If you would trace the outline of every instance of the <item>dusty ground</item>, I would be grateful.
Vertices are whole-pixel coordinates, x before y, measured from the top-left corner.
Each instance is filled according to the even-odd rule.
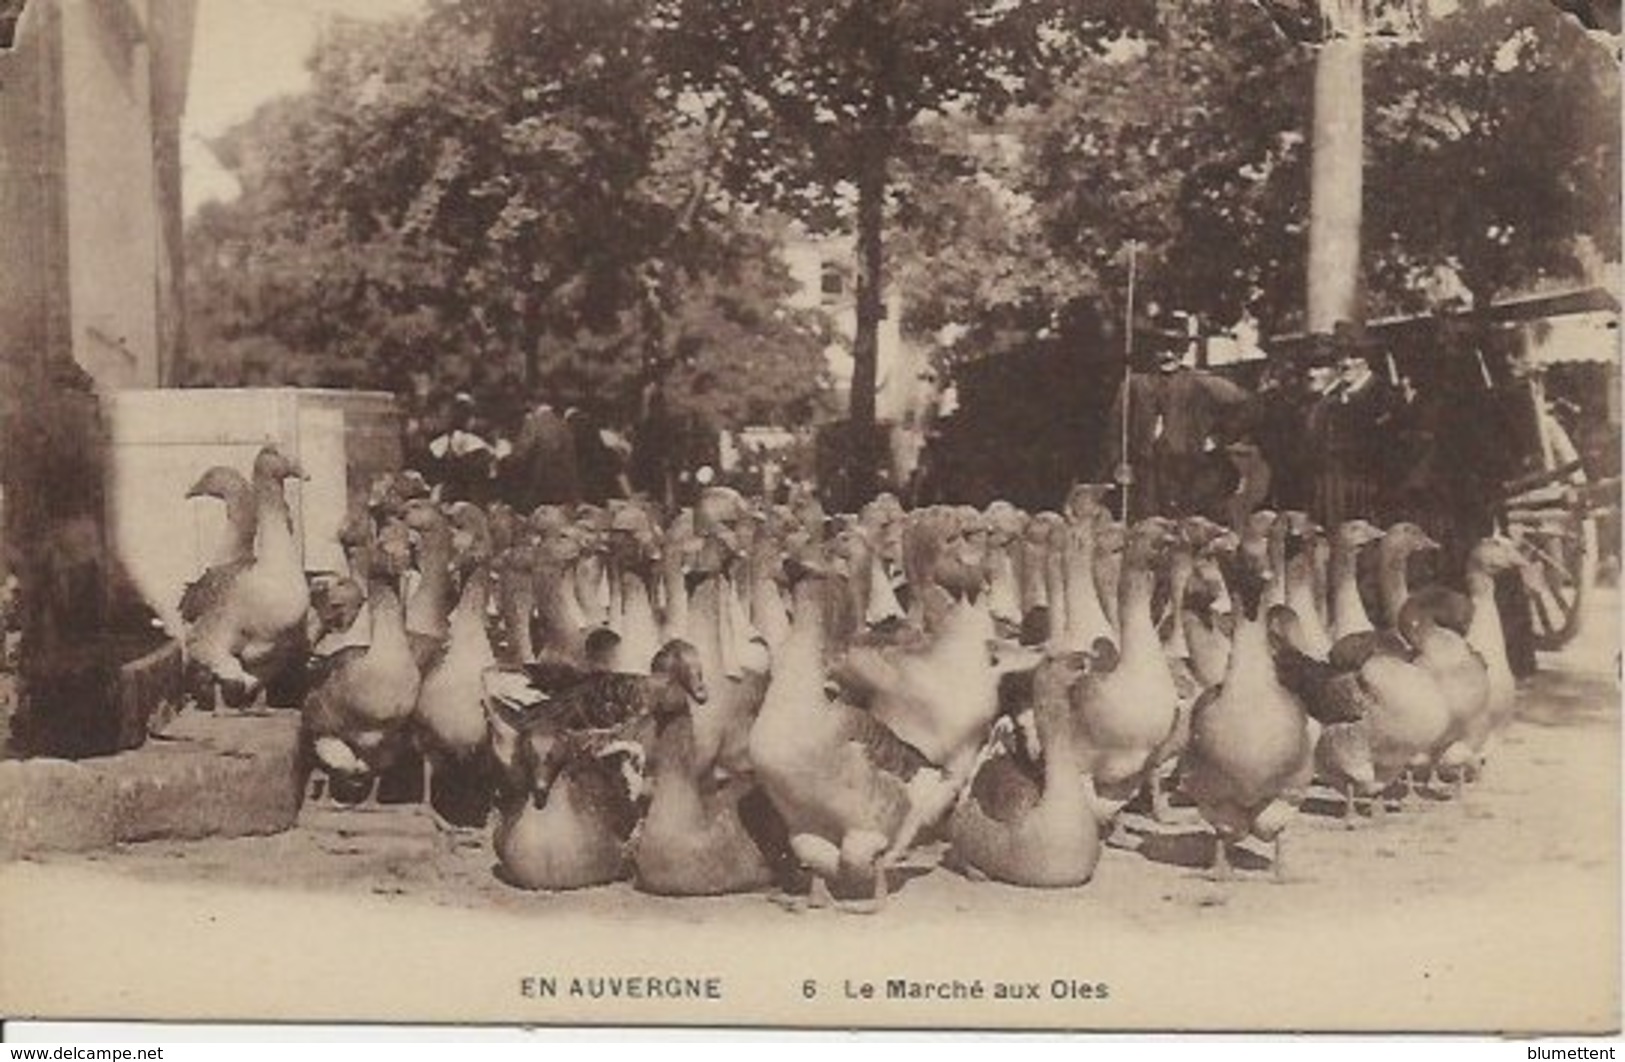
[[[1522,692],[1520,717],[1485,777],[1460,800],[1422,800],[1400,813],[1349,825],[1313,801],[1290,829],[1292,878],[1283,885],[1256,869],[1225,885],[1206,876],[1211,844],[1192,811],[1150,835],[1140,851],[1108,849],[1090,886],[1047,894],[970,881],[940,868],[908,881],[881,915],[789,914],[759,895],[700,901],[651,898],[622,885],[557,896],[520,893],[494,879],[489,843],[448,853],[422,813],[406,808],[341,810],[307,805],[298,829],[272,838],[140,845],[94,855],[54,857],[0,869],[0,909],[39,903],[17,945],[49,956],[35,985],[0,972],[4,998],[52,1012],[100,999],[90,1013],[258,1014],[531,1020],[864,1022],[881,1024],[1030,1023],[1090,1027],[1225,1027],[1617,1030],[1619,1025],[1620,712],[1617,598],[1599,599],[1582,640],[1553,658]],[[526,1000],[517,979],[528,974],[615,975],[648,970],[722,974],[728,983],[722,1004]],[[1041,985],[1043,1005],[848,1000],[847,987],[904,973],[930,978],[1028,979]],[[1055,1002],[1056,978],[1111,984],[1110,1000]],[[139,957],[158,947],[176,958],[157,963]],[[103,982],[109,998],[77,991]]]

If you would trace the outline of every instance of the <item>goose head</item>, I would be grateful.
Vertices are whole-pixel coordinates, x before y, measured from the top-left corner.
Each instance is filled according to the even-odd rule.
[[[1270,556],[1270,542],[1277,532],[1278,514],[1268,509],[1249,514],[1235,551],[1217,555],[1230,598],[1240,608],[1240,614],[1249,619],[1260,619],[1259,611],[1266,588],[1275,578]]]
[[[377,519],[400,514],[407,503],[415,499],[431,498],[432,490],[422,475],[412,469],[404,472],[386,473],[375,478],[369,488],[367,508]]]
[[[1476,568],[1493,578],[1507,571],[1517,571],[1526,591],[1537,596],[1551,593],[1546,581],[1546,567],[1535,547],[1520,536],[1493,535],[1482,540],[1475,545],[1469,556],[1469,569]]]
[[[370,548],[370,560],[371,570],[379,575],[396,580],[403,576],[412,564],[413,552],[412,531],[403,520],[391,520],[380,529]]]
[[[213,466],[205,471],[202,475],[187,491],[185,495],[187,499],[209,497],[225,500],[244,494],[251,488],[248,480],[237,470],[228,466]]]
[[[1420,552],[1440,549],[1440,544],[1426,534],[1417,524],[1407,521],[1402,521],[1391,526],[1381,537],[1381,542],[1384,553],[1404,557]]]
[[[274,446],[266,446],[260,450],[255,459],[253,468],[255,480],[279,483],[288,479],[308,480],[308,476],[296,460]]]
[[[625,502],[612,506],[606,534],[608,554],[614,562],[623,567],[641,570],[660,557],[660,536],[657,524],[648,512],[640,506]]]
[[[1371,543],[1379,541],[1383,538],[1383,531],[1368,520],[1358,518],[1343,521],[1336,530],[1337,543],[1346,550],[1354,552]]]
[[[1103,513],[1094,523],[1093,530],[1095,557],[1103,559],[1108,558],[1125,552],[1131,541],[1140,535],[1140,530],[1146,524],[1136,525],[1134,532]]]
[[[1098,483],[1080,483],[1073,486],[1069,492],[1063,507],[1064,513],[1068,519],[1076,522],[1093,521],[1101,514],[1109,515],[1103,499],[1116,487],[1112,484]]]
[[[983,515],[989,531],[990,545],[999,548],[1006,548],[1023,537],[1028,521],[1026,515],[1014,505],[1001,499],[990,503]]]
[[[465,569],[489,562],[494,555],[493,541],[489,521],[484,511],[471,503],[460,501],[451,506],[447,513],[447,520],[453,530],[453,543],[458,566]]]
[[[685,696],[673,704],[680,708],[686,708],[689,701],[698,704],[707,704],[708,692],[703,673],[703,667],[698,649],[693,644],[681,639],[673,639],[662,646],[653,659],[650,666],[651,675],[665,679]],[[668,706],[657,705],[657,711]]]
[[[1116,524],[1109,525],[1115,530],[1104,531],[1123,553],[1125,569],[1145,570],[1151,568],[1179,539],[1177,523],[1162,517],[1151,517],[1140,521],[1127,530]]]

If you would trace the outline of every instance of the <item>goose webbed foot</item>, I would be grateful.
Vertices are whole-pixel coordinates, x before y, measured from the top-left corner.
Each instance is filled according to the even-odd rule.
[[[835,904],[827,882],[822,876],[812,874],[807,884],[807,891],[783,891],[769,894],[767,898],[773,904],[783,910],[793,914],[805,914],[812,910],[831,908]]]
[[[434,828],[432,848],[434,856],[455,859],[464,851],[481,849],[484,845],[484,828],[453,824],[425,804],[424,809]]]
[[[806,893],[786,891],[771,897],[772,902],[788,911],[799,914],[815,908],[828,908],[834,903],[828,882],[839,876],[841,869],[841,851],[835,844],[820,836],[804,833],[792,835],[788,840],[791,853],[807,877],[808,889]]]
[[[1150,815],[1152,820],[1159,825],[1166,825],[1173,818],[1171,799],[1168,787],[1164,783],[1160,772],[1152,770],[1148,783],[1149,789]]]
[[[871,891],[869,898],[844,901],[839,907],[844,911],[857,914],[873,914],[884,908],[888,893],[886,867],[888,858],[896,858],[892,854],[906,849],[888,848],[888,839],[883,833],[867,830],[853,830],[844,835],[839,851],[839,880],[851,884],[853,892],[866,887]]]
[[[1209,879],[1216,882],[1229,883],[1235,879],[1235,874],[1229,852],[1229,843],[1226,838],[1218,834],[1215,838],[1215,849],[1213,861],[1209,873]]]
[[[1360,827],[1360,814],[1356,800],[1356,791],[1354,786],[1351,784],[1344,789],[1344,805],[1342,817],[1344,829],[1352,831]]]
[[[868,915],[878,914],[885,909],[889,895],[889,886],[884,868],[876,866],[873,872],[873,891],[870,898],[844,901],[839,906],[842,911],[849,914]]]

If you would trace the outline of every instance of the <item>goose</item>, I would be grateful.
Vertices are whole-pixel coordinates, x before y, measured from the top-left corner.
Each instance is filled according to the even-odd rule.
[[[1019,632],[1027,610],[1023,600],[1022,584],[1018,574],[1020,567],[1020,556],[1027,519],[1016,507],[1000,499],[989,505],[985,514],[990,533],[988,545],[989,555],[989,609],[996,623],[1009,632]]]
[[[1121,632],[1121,618],[1119,614],[1120,583],[1122,571],[1122,553],[1127,541],[1127,531],[1122,524],[1108,517],[1098,519],[1094,539],[1092,573],[1096,594],[1109,627],[1114,631]]]
[[[221,465],[208,468],[186,493],[185,498],[213,497],[221,500],[225,505],[226,529],[216,547],[210,567],[231,565],[252,556],[257,530],[255,494],[252,484],[235,468]]]
[[[1486,660],[1461,632],[1468,628],[1473,605],[1469,598],[1451,591],[1412,595],[1400,609],[1397,633],[1415,649],[1415,662],[1432,676],[1449,716],[1449,723],[1432,748],[1429,765],[1441,779],[1451,782],[1457,797],[1470,766],[1477,762],[1476,737],[1485,731],[1492,683]],[[1440,617],[1453,611],[1458,629],[1453,629]]]
[[[265,682],[302,665],[310,598],[282,482],[305,475],[297,463],[273,447],[264,447],[256,457],[252,477],[255,512],[255,536],[252,554],[213,568],[185,589],[179,607],[187,626],[185,647],[188,659],[212,674],[241,703],[248,703]]]
[[[788,635],[790,626],[789,608],[784,596],[783,573],[786,556],[785,547],[779,536],[780,529],[764,524],[752,537],[745,556],[745,578],[748,584],[750,626],[759,633],[770,654],[776,652]]]
[[[765,642],[752,629],[736,585],[748,525],[753,521],[741,495],[729,488],[707,488],[696,502],[693,517],[694,543],[688,569],[687,627],[709,683],[710,699],[692,713],[698,755],[706,768],[728,777],[747,777],[752,769],[747,750],[749,731],[766,690],[771,663]]]
[[[452,567],[455,551],[453,530],[439,504],[428,499],[413,499],[401,507],[402,517],[407,527],[416,534],[416,585],[405,603],[405,624],[415,660],[421,672],[426,673],[435,667],[439,656],[445,651],[450,632],[450,617],[456,594],[452,579]]]
[[[1226,535],[1200,550],[1193,559],[1191,579],[1186,592],[1182,618],[1191,671],[1200,687],[1205,690],[1221,683],[1227,671],[1234,623],[1234,606],[1220,568],[1220,558],[1233,552],[1236,547],[1235,535]]]
[[[1333,641],[1323,622],[1324,604],[1318,586],[1317,559],[1322,541],[1321,529],[1303,512],[1287,512],[1288,554],[1285,564],[1285,605],[1292,609],[1298,621],[1296,636],[1300,639],[1296,647],[1308,656],[1322,661],[1329,658]]]
[[[1214,873],[1224,879],[1231,875],[1228,847],[1251,835],[1273,844],[1276,879],[1285,880],[1284,833],[1313,774],[1313,744],[1304,707],[1279,679],[1271,654],[1263,602],[1265,585],[1273,575],[1254,551],[1240,550],[1233,563],[1230,592],[1237,605],[1234,641],[1223,683],[1205,692],[1193,708],[1190,741],[1180,767],[1181,790],[1192,799],[1217,838]],[[1265,519],[1272,524],[1276,516],[1270,512]]]
[[[1469,728],[1466,739],[1475,756],[1475,762],[1469,766],[1469,776],[1481,768],[1497,737],[1511,722],[1515,711],[1516,681],[1510,666],[1500,611],[1496,601],[1495,585],[1500,573],[1515,570],[1528,573],[1532,566],[1513,540],[1502,536],[1490,536],[1477,543],[1469,553],[1466,572],[1466,587],[1471,606],[1471,620],[1466,633],[1467,642],[1485,662],[1489,686],[1485,710],[1478,725]]]
[[[1402,521],[1389,527],[1382,535],[1376,546],[1377,578],[1383,620],[1386,630],[1397,629],[1400,611],[1410,594],[1408,566],[1412,556],[1423,551],[1439,549],[1439,545],[1416,524]]]
[[[447,526],[459,540],[455,565],[461,577],[461,588],[448,621],[444,648],[425,669],[413,711],[419,741],[429,768],[429,795],[432,809],[452,827],[483,826],[489,813],[488,724],[483,704],[482,675],[497,664],[485,619],[490,583],[490,542],[488,522],[482,510],[468,502],[457,502],[449,509]]]
[[[251,560],[257,528],[255,498],[252,486],[240,472],[228,466],[213,466],[205,471],[184,496],[188,499],[210,497],[221,500],[225,506],[226,527],[215,548],[212,560],[202,579],[218,578],[207,574],[217,568],[228,569]],[[188,669],[188,685],[196,705],[210,708],[214,706],[215,689],[213,676],[194,662]]]
[[[870,713],[828,695],[825,670],[830,613],[846,601],[842,561],[823,547],[807,546],[792,559],[792,628],[775,665],[761,708],[749,732],[748,751],[755,777],[783,820],[795,858],[812,874],[812,892],[806,903],[829,903],[832,888],[868,894],[869,900],[852,905],[852,910],[873,911],[883,907],[887,896],[886,868],[907,849],[934,810],[948,808],[954,792],[938,769]]]
[[[608,626],[618,637],[613,666],[617,671],[635,671],[646,667],[661,645],[661,633],[654,609],[650,583],[660,552],[655,522],[643,508],[627,503],[612,506],[608,528],[607,577],[614,592]]]
[[[709,680],[711,698],[693,711],[692,723],[698,756],[706,768],[731,777],[747,777],[752,769],[747,749],[749,729],[767,690],[771,665],[767,644],[751,633],[729,576],[737,560],[729,548],[715,539],[707,539],[694,561],[688,576],[693,585],[687,609],[689,633]]]
[[[881,647],[853,646],[832,669],[831,678],[853,703],[866,704],[878,721],[953,778],[968,781],[968,772],[998,712],[999,675],[990,646],[995,632],[985,597],[985,546],[971,537],[956,534],[944,524],[931,533],[942,535],[927,552],[935,557],[928,570],[917,569],[915,579],[943,602],[932,610],[941,614],[918,642]]]
[[[658,720],[656,733],[650,744],[647,764],[649,803],[632,855],[635,885],[639,890],[662,895],[718,895],[755,891],[779,882],[789,852],[783,824],[765,795],[750,778],[736,777],[716,781],[698,754],[692,713],[674,712]]]
[[[1109,822],[1136,792],[1156,774],[1158,755],[1176,729],[1179,716],[1179,694],[1151,618],[1151,604],[1156,578],[1154,564],[1174,539],[1166,521],[1154,517],[1137,524],[1130,533],[1124,553],[1119,610],[1123,625],[1117,652],[1097,670],[1093,669],[1073,688],[1072,695],[1080,756],[1090,783],[1090,797],[1098,820]]]
[[[369,637],[367,645],[353,645],[311,661],[302,713],[303,731],[318,763],[337,779],[372,776],[394,763],[406,745],[407,727],[416,704],[421,680],[406,631],[399,585],[411,558],[410,533],[403,522],[392,519],[358,555],[368,589]]]
[[[1371,632],[1374,628],[1360,593],[1358,581],[1358,559],[1361,549],[1382,538],[1382,532],[1367,520],[1353,519],[1340,523],[1333,538],[1328,571],[1330,586],[1332,621],[1331,634],[1335,643],[1348,637]]]
[[[706,693],[693,646],[678,642],[663,647],[647,674],[604,674],[553,698],[537,689],[523,672],[493,668],[483,675],[484,699],[494,758],[499,768],[498,817],[492,838],[503,881],[530,890],[565,890],[607,884],[627,877],[634,833],[640,821],[647,788],[644,772],[650,741],[664,717],[685,712],[690,698],[704,700]]]
[[[1117,632],[1110,622],[1101,603],[1095,580],[1095,561],[1097,529],[1105,524],[1109,518],[1093,493],[1080,486],[1068,502],[1065,528],[1060,537],[1060,552],[1064,581],[1062,589],[1065,613],[1062,638],[1057,648],[1063,651],[1078,652],[1089,650],[1100,637],[1116,642]]]
[[[976,875],[1016,885],[1053,888],[1083,885],[1092,878],[1100,857],[1100,839],[1083,780],[1083,761],[1077,748],[1069,690],[1087,671],[1090,659],[1077,653],[1046,657],[1031,674],[1034,717],[1043,761],[1037,766],[1013,753],[986,758],[957,804],[949,823],[950,859]]]

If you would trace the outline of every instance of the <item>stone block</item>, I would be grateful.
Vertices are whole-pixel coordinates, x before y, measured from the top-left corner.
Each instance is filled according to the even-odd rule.
[[[91,850],[122,842],[264,835],[288,829],[295,823],[303,796],[304,769],[299,750],[298,713],[280,712],[262,716],[190,713],[179,716],[164,734],[141,748],[109,756],[73,762],[45,759],[0,762],[0,857],[12,858],[36,852]]]
[[[0,762],[0,857],[9,858],[44,851],[85,851],[109,846],[118,840],[117,788],[95,761],[74,761],[40,758]]]

